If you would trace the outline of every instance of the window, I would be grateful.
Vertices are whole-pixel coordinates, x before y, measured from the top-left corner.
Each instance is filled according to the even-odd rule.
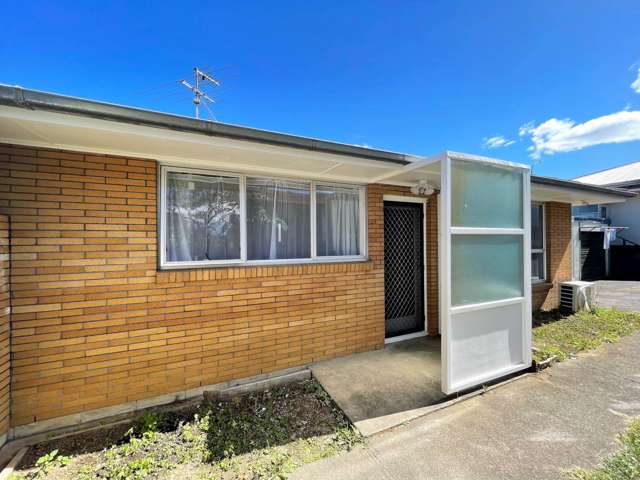
[[[219,176],[172,172],[168,172],[166,180],[166,261],[171,262],[190,262],[240,259],[240,184],[238,178]]]
[[[545,225],[545,219],[544,204],[533,202],[531,208],[531,269],[531,277],[533,282],[546,280],[546,250]]]
[[[317,185],[316,190],[316,206],[317,256],[355,256],[360,254],[360,230],[359,226],[360,212],[360,193],[358,187],[349,187]]]
[[[310,185],[308,184],[268,179],[254,178],[247,178],[247,251],[249,260],[266,260],[310,258],[311,247],[310,218]]]
[[[582,219],[592,219],[599,220],[603,219],[607,217],[606,212],[606,207],[601,205],[593,204],[595,205],[581,205],[572,207],[572,214],[575,218]]]
[[[360,260],[366,257],[365,187],[259,177],[164,166],[161,170],[160,214],[160,266],[167,268],[174,268],[226,264],[255,264],[316,262],[336,260]]]

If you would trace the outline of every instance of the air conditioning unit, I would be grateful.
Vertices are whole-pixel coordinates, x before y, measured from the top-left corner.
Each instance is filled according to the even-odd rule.
[[[565,311],[576,312],[581,310],[590,309],[593,305],[593,283],[582,281],[568,281],[560,283],[560,309]]]

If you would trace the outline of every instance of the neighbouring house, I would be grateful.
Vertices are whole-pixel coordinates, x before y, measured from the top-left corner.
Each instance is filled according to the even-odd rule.
[[[580,253],[574,266],[574,277],[589,280],[596,280],[606,278],[625,280],[640,280],[640,199],[636,197],[624,202],[604,205],[596,203],[574,206],[573,213],[576,227],[574,250]],[[576,182],[625,190],[636,194],[640,192],[640,160],[617,167],[592,173],[575,179]]]
[[[625,190],[533,176],[525,165],[452,152],[426,158],[178,116],[0,85],[0,286],[2,306],[0,432],[7,439],[198,395],[211,385],[267,375],[324,359],[383,347],[387,341],[442,333],[442,390],[453,393],[528,367],[531,362],[531,309],[552,309],[558,305],[559,283],[572,278],[571,205],[620,203],[636,195]]]

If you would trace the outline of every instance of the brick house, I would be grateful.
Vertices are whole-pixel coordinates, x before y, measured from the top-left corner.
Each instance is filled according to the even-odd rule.
[[[528,167],[450,152],[431,159],[187,118],[0,85],[0,411],[0,432],[5,440],[201,394],[207,386],[273,373],[324,359],[384,347],[385,342],[420,335],[442,335],[450,375],[459,375],[459,365],[479,355],[493,358],[493,351],[460,352],[455,325],[470,315],[491,334],[507,328],[516,340],[482,347],[500,350],[495,362],[505,361],[502,350],[511,348],[511,363],[481,376],[486,380],[530,365],[530,310],[557,308],[559,282],[571,279],[571,204],[622,202],[633,193],[530,175]],[[497,325],[488,315],[508,323]],[[448,382],[451,392],[462,386]]]

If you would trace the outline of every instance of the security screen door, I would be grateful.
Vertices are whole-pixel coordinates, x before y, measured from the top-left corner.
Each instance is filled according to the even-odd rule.
[[[530,170],[526,166],[497,161],[488,158],[459,155],[450,153],[443,158],[441,168],[440,234],[440,278],[442,346],[442,389],[447,394],[464,390],[529,367],[531,363],[530,221]]]

